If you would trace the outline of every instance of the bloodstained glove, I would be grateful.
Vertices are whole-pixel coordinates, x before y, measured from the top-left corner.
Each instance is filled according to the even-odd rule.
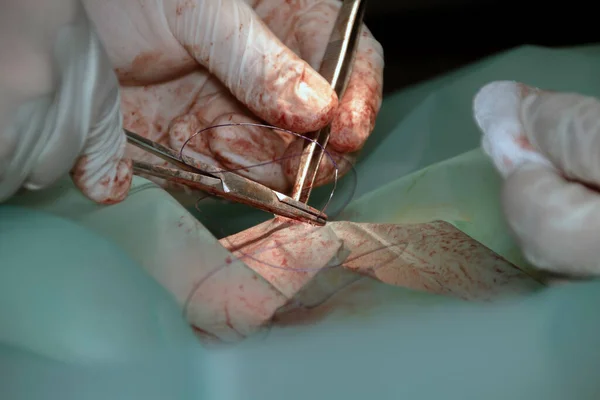
[[[179,151],[193,134],[206,127],[233,122],[263,122],[299,133],[312,132],[332,122],[330,148],[340,165],[342,175],[351,165],[341,161],[340,156],[360,149],[372,130],[381,102],[383,63],[382,48],[364,27],[354,69],[345,97],[339,102],[329,83],[316,72],[319,66],[341,3],[335,0],[292,2],[280,0],[245,2],[241,0],[161,0],[150,2],[138,0],[86,0],[85,4],[98,29],[119,76],[123,91],[124,127]],[[299,141],[293,136],[269,129],[237,126],[209,130],[189,141],[183,153],[202,161],[236,172],[280,191],[286,191],[295,177],[297,158]],[[130,149],[132,158],[163,164],[162,160],[150,157],[136,149]],[[333,177],[331,163],[317,180],[318,185]]]

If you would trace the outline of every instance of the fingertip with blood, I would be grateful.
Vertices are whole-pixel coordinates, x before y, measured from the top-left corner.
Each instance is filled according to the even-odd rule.
[[[272,125],[299,133],[306,133],[318,130],[331,123],[337,111],[338,99],[331,85],[305,62],[294,56],[271,68],[275,73],[265,77],[264,85],[258,86],[253,89],[254,93],[246,103],[251,111]]]
[[[372,101],[361,96],[357,98],[350,93],[349,100],[343,101],[336,113],[331,125],[331,134],[329,144],[338,151],[342,153],[347,153],[357,151],[361,149],[374,128],[377,109],[373,106]]]
[[[375,121],[381,106],[383,93],[383,73],[384,65],[383,48],[371,34],[366,27],[364,27],[353,66],[353,70],[346,90],[334,117],[331,128],[330,144],[336,150],[342,153],[348,153],[360,150],[375,127]]]
[[[104,166],[99,170],[94,165],[93,161],[87,156],[83,156],[78,161],[72,171],[71,176],[74,183],[82,192],[89,199],[97,203],[106,205],[119,203],[125,199],[130,188],[133,174],[132,161],[127,159],[122,159],[112,163],[112,165]]]

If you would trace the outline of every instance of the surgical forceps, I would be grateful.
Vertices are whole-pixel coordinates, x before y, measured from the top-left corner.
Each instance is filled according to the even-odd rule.
[[[133,169],[135,173],[153,176],[175,182],[236,202],[243,203],[274,214],[317,225],[324,225],[327,220],[327,216],[319,211],[256,182],[236,174],[198,161],[184,155],[180,155],[174,150],[129,131],[125,130],[128,142],[180,168],[171,168],[133,160]]]
[[[339,13],[329,40],[319,72],[332,85],[340,101],[346,89],[351,72],[366,7],[366,0],[344,0]],[[319,131],[306,135],[311,140],[305,142],[302,153],[296,178],[291,197],[303,203],[307,203],[330,135],[330,126],[326,126]]]

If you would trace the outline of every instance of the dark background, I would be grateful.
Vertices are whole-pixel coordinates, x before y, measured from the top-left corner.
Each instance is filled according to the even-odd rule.
[[[600,19],[595,11],[594,2],[589,4],[579,1],[560,1],[556,3],[531,1],[461,0],[368,0],[365,22],[384,48],[386,61],[384,91],[388,94],[404,87],[437,76],[495,53],[525,44],[558,47],[572,46],[600,42]]]

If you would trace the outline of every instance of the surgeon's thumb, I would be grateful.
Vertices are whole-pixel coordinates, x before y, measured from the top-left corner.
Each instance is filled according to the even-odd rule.
[[[259,117],[271,124],[302,133],[320,129],[331,121],[338,102],[335,92],[327,81],[280,41],[244,1],[238,0],[205,1],[193,0],[192,5],[182,8],[176,0],[166,0],[167,15],[171,16],[170,24],[175,36],[196,60],[216,76],[233,94],[240,101]]]

